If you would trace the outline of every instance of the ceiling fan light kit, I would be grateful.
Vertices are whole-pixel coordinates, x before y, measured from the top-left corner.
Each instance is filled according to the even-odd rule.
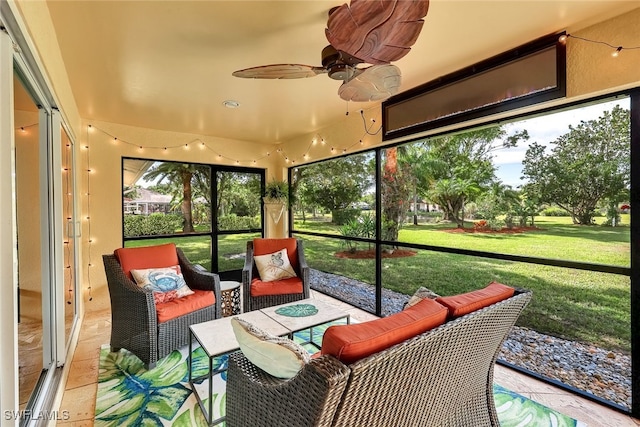
[[[363,102],[383,100],[398,92],[401,84],[401,73],[398,67],[390,64],[406,55],[416,41],[424,23],[423,19],[428,12],[429,0],[351,0],[350,5],[344,4],[330,10],[325,34],[330,44],[323,49],[321,57],[323,66],[313,66],[301,64],[274,64],[249,68],[233,72],[233,76],[245,78],[272,79],[285,79],[313,77],[320,74],[327,74],[331,79],[343,81],[338,91],[339,96],[346,101]],[[359,64],[372,64],[359,68]]]

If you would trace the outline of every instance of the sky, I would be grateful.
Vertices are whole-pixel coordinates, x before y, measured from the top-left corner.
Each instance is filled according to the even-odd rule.
[[[547,150],[553,147],[551,142],[569,131],[569,125],[576,125],[583,121],[598,119],[604,111],[611,110],[616,104],[629,110],[630,106],[629,98],[617,100],[581,108],[574,109],[553,114],[512,123],[505,126],[505,130],[510,134],[526,129],[530,137],[528,141],[520,142],[517,147],[496,151],[493,162],[497,166],[496,175],[502,182],[515,188],[523,183],[521,179],[522,164],[528,145],[535,141],[542,145],[547,145]]]

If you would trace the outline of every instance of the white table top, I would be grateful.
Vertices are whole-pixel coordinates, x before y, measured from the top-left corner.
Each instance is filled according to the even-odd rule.
[[[287,328],[292,332],[303,330],[315,326],[343,318],[349,318],[349,314],[339,308],[321,300],[310,298],[276,306],[266,308],[259,310],[268,316]],[[307,304],[315,306],[318,310],[317,314],[309,316],[295,317],[284,316],[276,313],[278,308],[300,304]]]
[[[237,341],[231,325],[231,319],[235,317],[243,319],[255,325],[261,329],[276,336],[281,336],[289,334],[289,330],[281,324],[272,319],[265,314],[258,310],[234,316],[227,317],[197,324],[191,325],[190,328],[195,338],[198,340],[209,357],[224,354],[239,349]]]
[[[239,349],[237,341],[231,325],[231,319],[237,317],[246,320],[264,331],[276,336],[282,336],[342,318],[349,318],[349,314],[335,306],[316,299],[307,299],[241,314],[192,325],[190,326],[193,336],[202,346],[209,357],[220,355]],[[318,313],[314,315],[301,317],[292,317],[280,315],[274,312],[279,308],[299,304],[309,304],[314,306],[318,309]]]
[[[234,281],[220,281],[221,290],[224,291],[230,290],[236,288],[238,288],[240,286],[240,282]]]

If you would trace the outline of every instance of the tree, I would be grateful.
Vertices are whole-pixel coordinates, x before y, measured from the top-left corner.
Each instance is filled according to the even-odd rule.
[[[157,179],[159,182],[165,179],[169,180],[172,184],[176,184],[180,185],[182,190],[181,194],[173,194],[173,199],[180,199],[181,209],[183,217],[183,232],[193,232],[192,203],[193,198],[192,191],[192,179],[195,174],[202,173],[208,173],[210,167],[202,165],[171,162],[156,163],[142,178],[149,181]]]
[[[382,240],[397,241],[398,239],[399,230],[408,210],[410,198],[416,187],[416,181],[415,176],[411,171],[412,166],[410,162],[414,157],[407,155],[403,160],[402,152],[404,152],[406,147],[393,147],[385,150],[385,162],[383,167],[381,183],[382,185]]]
[[[597,120],[582,121],[576,126],[569,126],[569,132],[561,136],[551,143],[554,146],[549,153],[544,146],[534,141],[527,150],[523,164],[523,177],[529,181],[529,189],[539,197],[541,202],[555,204],[569,213],[575,224],[592,224],[596,208],[601,200],[620,201],[628,197],[630,165],[630,116],[628,110],[615,106],[613,110],[604,112]]]
[[[306,201],[312,205],[317,205],[332,212],[332,221],[343,223],[342,211],[347,209],[352,204],[360,200],[368,187],[372,185],[371,158],[366,155],[354,155],[346,157],[302,167],[296,169],[293,190],[294,195],[301,200]]]
[[[254,173],[228,172],[224,171],[217,174],[217,201],[218,217],[230,214],[235,214],[239,216],[254,216],[259,215],[261,195],[260,188],[261,183],[260,179],[260,175]]]
[[[419,190],[424,197],[439,205],[443,211],[443,219],[455,222],[459,228],[464,228],[464,206],[466,202],[472,201],[489,188],[495,180],[495,167],[492,160],[495,151],[512,147],[517,145],[519,141],[528,139],[528,134],[526,130],[509,135],[500,125],[487,128],[474,130],[458,134],[446,135],[429,140],[424,146],[424,152],[418,159],[417,169],[421,174],[417,182]]]

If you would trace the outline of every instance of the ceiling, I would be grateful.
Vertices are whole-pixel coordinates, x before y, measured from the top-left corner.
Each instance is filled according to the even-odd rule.
[[[347,111],[355,112],[372,107],[375,103],[345,103],[337,94],[340,83],[325,75],[293,80],[257,80],[232,77],[233,70],[268,64],[289,63],[321,65],[320,52],[328,43],[324,32],[329,8],[342,4],[339,0],[237,1],[153,1],[82,1],[48,0],[48,5],[79,113],[83,118],[157,129],[273,144],[304,134],[312,133],[341,119]],[[524,0],[432,0],[420,36],[409,54],[395,63],[401,70],[403,91],[542,36],[569,28],[571,32],[638,7],[636,1]],[[226,99],[240,102],[239,108],[229,109],[222,104]]]

